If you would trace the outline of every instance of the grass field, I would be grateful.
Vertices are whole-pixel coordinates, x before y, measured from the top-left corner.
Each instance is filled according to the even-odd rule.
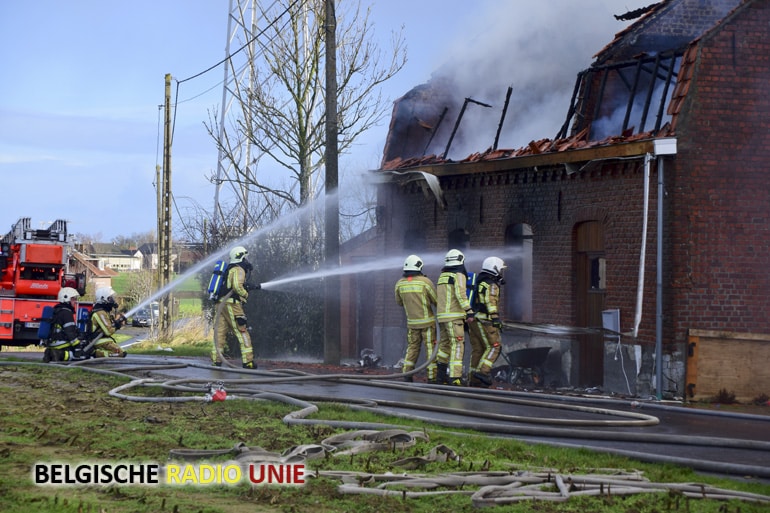
[[[129,377],[91,373],[87,369],[50,365],[25,365],[6,360],[0,367],[0,410],[3,414],[0,442],[0,511],[13,513],[152,512],[201,513],[309,512],[318,513],[346,512],[467,513],[478,510],[470,496],[480,488],[468,476],[546,476],[532,493],[560,493],[554,476],[629,474],[652,482],[671,484],[695,483],[768,495],[770,486],[697,475],[688,469],[665,464],[645,464],[617,456],[488,437],[471,432],[447,432],[427,423],[387,417],[371,412],[354,411],[341,404],[318,404],[318,412],[308,415],[306,424],[288,424],[285,417],[301,407],[273,400],[249,400],[246,392],[237,393],[244,398],[219,402],[184,401],[204,392],[163,389],[150,383],[129,385]],[[269,486],[240,483],[232,485],[90,485],[34,486],[32,469],[37,463],[84,464],[126,462],[185,462],[171,455],[180,451],[225,451],[241,444],[276,455],[305,444],[316,445],[348,430],[331,426],[331,420],[352,426],[359,422],[396,424],[415,434],[414,443],[403,447],[387,444],[377,450],[325,453],[322,458],[305,460],[309,475],[305,486]],[[757,513],[768,510],[768,503],[690,497],[678,491],[624,494],[613,485],[592,497],[575,496],[563,501],[525,499],[489,511],[554,513],[575,512],[620,513],[698,512],[703,513]],[[399,476],[425,477],[421,482],[392,488],[397,493],[387,496],[378,493],[385,482]],[[231,461],[224,455],[186,461],[215,465]],[[126,399],[109,395],[120,387]],[[573,495],[580,486],[568,485]]]

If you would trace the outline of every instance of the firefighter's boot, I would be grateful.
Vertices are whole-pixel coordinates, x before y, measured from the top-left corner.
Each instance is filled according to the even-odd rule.
[[[449,375],[448,363],[437,363],[437,377],[436,379],[438,384],[449,384],[449,378],[448,373]]]
[[[449,378],[449,382],[448,384],[452,386],[463,386],[463,381],[461,377],[451,377]]]
[[[472,373],[471,383],[477,382],[479,387],[480,386],[485,388],[489,388],[492,384],[492,380],[491,375],[476,371]]]

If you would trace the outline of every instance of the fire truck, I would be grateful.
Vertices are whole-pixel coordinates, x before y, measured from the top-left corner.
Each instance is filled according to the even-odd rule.
[[[27,346],[38,342],[37,334],[45,306],[56,306],[58,293],[63,286],[77,289],[81,296],[85,294],[86,280],[84,274],[73,274],[68,272],[68,257],[73,244],[68,236],[66,220],[56,220],[46,229],[33,229],[30,218],[21,218],[12,227],[11,231],[0,239],[0,346]],[[79,308],[78,321],[88,314],[87,308]]]

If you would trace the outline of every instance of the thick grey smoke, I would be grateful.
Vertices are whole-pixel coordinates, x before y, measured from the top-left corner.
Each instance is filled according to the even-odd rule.
[[[460,105],[466,97],[494,106],[490,109],[469,103],[461,120],[462,136],[454,140],[448,157],[457,159],[492,146],[498,127],[508,87],[512,87],[512,94],[497,148],[519,148],[534,140],[555,137],[564,122],[578,72],[590,66],[596,53],[613,40],[615,35],[629,25],[631,21],[619,21],[613,17],[655,2],[648,0],[620,2],[612,0],[572,0],[524,1],[486,3],[486,12],[470,19],[467,34],[458,34],[455,47],[448,49],[447,60],[434,72],[431,80],[445,80],[452,84],[452,95]],[[455,125],[459,108],[448,114],[444,124]],[[436,142],[431,151],[440,154],[447,139]],[[476,34],[469,41],[468,34]]]

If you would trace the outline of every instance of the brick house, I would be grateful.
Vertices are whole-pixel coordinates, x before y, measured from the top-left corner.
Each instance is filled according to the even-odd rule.
[[[419,86],[396,102],[380,174],[385,183],[378,188],[378,226],[363,240],[344,249],[344,261],[419,253],[426,262],[425,274],[437,279],[445,252],[452,247],[466,251],[469,271],[478,271],[484,256],[500,255],[508,264],[503,292],[504,318],[535,326],[612,327],[621,337],[592,332],[566,336],[557,332],[517,329],[504,331],[505,349],[546,346],[551,348],[546,364],[546,385],[599,387],[606,391],[632,395],[704,397],[724,387],[743,399],[770,392],[770,373],[764,364],[770,354],[770,181],[767,176],[770,159],[770,100],[767,91],[770,80],[770,0],[665,0],[639,11],[640,17],[597,54],[591,67],[579,73],[564,125],[555,138],[537,140],[518,150],[491,149],[454,162],[441,153],[449,138],[464,136],[441,122],[446,113],[458,112],[463,105],[440,80]],[[405,336],[403,313],[393,301],[393,285],[400,275],[399,265],[392,270],[344,278],[343,318],[357,322],[342,336],[343,355],[371,346],[392,363],[402,354]],[[428,186],[437,179],[440,194]]]

